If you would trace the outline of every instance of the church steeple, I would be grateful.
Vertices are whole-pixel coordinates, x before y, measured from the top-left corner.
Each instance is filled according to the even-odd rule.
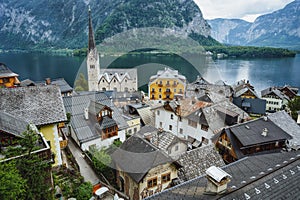
[[[91,9],[89,5],[89,11],[88,9],[89,15],[89,32],[88,41],[89,39],[88,44],[88,52],[90,52],[92,50],[96,47],[95,42],[93,30],[92,24],[91,13]]]
[[[88,26],[89,26],[88,45],[87,64],[88,83],[89,91],[98,91],[98,82],[100,78],[100,69],[99,56],[95,42],[92,25],[91,13],[91,9],[89,7],[89,22]]]

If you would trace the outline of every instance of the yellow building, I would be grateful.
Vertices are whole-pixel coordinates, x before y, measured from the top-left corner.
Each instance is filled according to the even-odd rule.
[[[20,84],[20,83],[17,77],[20,76],[17,74],[12,72],[5,64],[1,63],[0,64],[0,88],[4,87],[7,88],[15,87],[16,85]]]
[[[168,68],[165,68],[165,70],[159,70],[156,75],[150,77],[150,80],[148,86],[149,86],[148,90],[149,98],[152,100],[170,100],[174,99],[175,96],[184,96],[186,84],[186,77],[182,75],[179,74],[177,70],[173,70]]]

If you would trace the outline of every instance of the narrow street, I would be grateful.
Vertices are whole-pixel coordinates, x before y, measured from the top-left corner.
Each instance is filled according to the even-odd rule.
[[[79,166],[81,175],[83,176],[85,181],[89,181],[90,182],[94,185],[98,183],[99,181],[99,180],[96,174],[93,170],[85,160],[83,157],[83,155],[81,149],[76,145],[72,139],[69,139],[68,141],[68,145],[71,151]]]

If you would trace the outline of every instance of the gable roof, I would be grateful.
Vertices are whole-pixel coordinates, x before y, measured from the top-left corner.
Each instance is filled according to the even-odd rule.
[[[260,98],[259,97],[256,92],[249,87],[245,85],[246,86],[241,89],[235,92],[234,97],[239,97],[246,93],[248,91],[250,91],[256,98]]]
[[[106,81],[110,83],[111,81],[115,79],[120,83],[124,81],[125,79],[130,80],[136,80],[137,82],[137,69],[135,68],[127,68],[129,69],[123,68],[118,69],[114,68],[107,68],[103,69],[100,69],[100,76],[99,81],[104,78]]]
[[[253,199],[297,199],[300,194],[300,173],[299,169],[300,161],[300,155],[298,151],[293,151],[293,152],[269,154],[247,157],[225,166],[221,167],[224,171],[232,176],[231,180],[228,184],[228,191],[217,196],[204,194],[207,183],[206,175],[201,176],[168,189],[147,198],[149,200],[155,199],[160,200],[177,199],[192,200],[197,199],[201,200],[218,199],[246,199],[246,195]]]
[[[283,100],[284,99],[290,100],[288,96],[287,96],[279,90],[276,88],[270,88],[272,87],[268,88],[264,90],[261,91],[261,96],[264,97],[267,95],[272,95],[272,94],[278,97]]]
[[[291,139],[292,137],[287,133],[277,126],[270,120],[266,120],[263,118],[259,118],[259,119],[246,122],[242,124],[236,125],[228,128],[233,134],[241,143],[244,146],[249,146],[259,144],[272,142]],[[267,135],[265,136],[262,135],[264,129],[267,129]]]
[[[64,109],[61,93],[59,87],[50,85],[48,86],[43,86],[21,87],[9,89],[0,89],[0,110],[8,113],[16,117],[21,118],[27,122],[32,123],[37,126],[41,125],[50,124],[66,121],[67,120],[66,116],[65,107]]]
[[[0,111],[0,131],[2,131],[13,135],[19,137],[21,137],[21,134],[26,130],[29,123],[19,118],[13,116],[8,113]]]
[[[136,134],[127,139],[112,155],[112,158],[115,163],[121,170],[125,172],[137,183],[139,183],[149,171],[156,166],[168,163],[173,163],[173,160],[168,156],[150,143]]]
[[[117,109],[105,93],[101,92],[84,92],[82,93],[76,94],[72,96],[67,97],[63,97],[64,106],[67,112],[72,114],[71,120],[71,124],[77,137],[80,142],[86,142],[94,139],[99,138],[99,134],[95,131],[94,132],[95,127],[94,126],[96,122],[95,119],[85,120],[84,115],[84,109],[90,105],[90,102],[97,102],[100,107],[107,106],[113,110],[113,120],[117,123],[119,131],[128,127],[127,123],[123,117],[121,112]]]
[[[19,75],[11,71],[4,63],[0,63],[0,78],[5,77],[14,77],[19,76]]]

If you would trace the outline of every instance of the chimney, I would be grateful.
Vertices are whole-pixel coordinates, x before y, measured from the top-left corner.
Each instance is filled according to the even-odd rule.
[[[87,121],[89,119],[88,108],[85,108],[84,111],[84,117]]]
[[[262,134],[261,135],[265,137],[268,135],[268,129],[266,128],[264,128]]]
[[[230,181],[230,179],[231,175],[230,175],[220,168],[215,166],[211,166],[206,170],[207,184],[205,191],[206,194],[210,194],[215,195],[225,193],[227,190],[227,185]]]
[[[51,83],[51,79],[50,78],[46,78],[45,81],[46,85],[50,85]]]

